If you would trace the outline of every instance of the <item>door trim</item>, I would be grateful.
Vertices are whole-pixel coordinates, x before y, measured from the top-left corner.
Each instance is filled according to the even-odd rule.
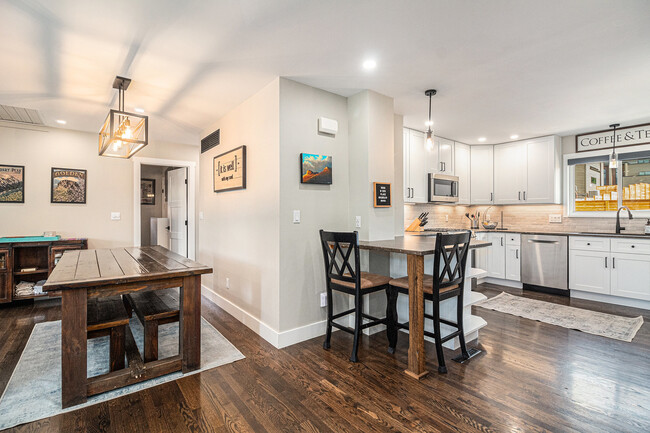
[[[174,160],[142,157],[133,157],[133,246],[141,246],[141,227],[140,188],[141,165],[184,167],[188,168],[188,209],[187,213],[188,221],[188,230],[187,234],[188,248],[188,258],[196,260],[196,228],[197,212],[196,208],[197,190],[198,186],[197,181],[197,163],[193,161]]]

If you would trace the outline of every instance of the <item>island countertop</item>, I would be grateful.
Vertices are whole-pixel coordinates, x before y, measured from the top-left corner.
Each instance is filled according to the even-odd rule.
[[[359,248],[362,249],[414,255],[427,255],[435,253],[435,234],[430,233],[426,235],[422,234],[414,235],[399,236],[389,240],[369,241],[359,241]],[[475,239],[471,239],[470,244],[470,249],[474,249],[487,247],[493,244],[489,241],[484,241]]]

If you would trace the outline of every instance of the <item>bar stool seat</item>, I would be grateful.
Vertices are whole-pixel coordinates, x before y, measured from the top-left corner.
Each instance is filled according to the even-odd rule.
[[[423,283],[423,290],[425,294],[433,294],[433,276],[424,274]],[[403,289],[408,291],[409,287],[408,281],[408,277],[401,277],[403,278],[391,279],[390,281],[390,285]],[[455,284],[447,287],[441,288],[439,292],[441,296],[449,292],[451,292],[459,288],[459,284]]]
[[[365,272],[361,272],[360,279],[360,285],[362,290],[369,289],[388,284],[391,280],[391,278],[387,276]],[[346,281],[338,281],[333,279],[331,284],[335,284],[353,289],[355,288],[355,283]],[[344,274],[346,277],[350,277],[350,273]]]

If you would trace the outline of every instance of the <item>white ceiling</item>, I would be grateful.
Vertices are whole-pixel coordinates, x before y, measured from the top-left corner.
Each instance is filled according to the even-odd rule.
[[[483,135],[488,143],[507,141],[512,133],[524,137],[600,129],[615,121],[627,124],[650,120],[650,0],[578,0],[402,1],[248,0],[232,1],[172,0],[92,1],[76,0],[0,0],[0,103],[40,110],[47,125],[56,126],[56,119],[67,120],[66,128],[98,132],[109,107],[117,105],[111,84],[117,74],[134,79],[126,95],[127,110],[142,106],[149,116],[153,139],[197,144],[202,130],[279,75],[347,96],[366,88],[394,97],[396,111],[405,115],[405,125],[424,130],[428,101],[422,92],[431,87],[438,89],[433,106],[434,127],[438,135],[473,144]],[[362,61],[373,57],[379,66],[372,73],[362,70]]]

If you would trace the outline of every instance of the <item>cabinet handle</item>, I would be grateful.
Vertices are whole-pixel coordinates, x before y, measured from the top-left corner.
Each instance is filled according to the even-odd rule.
[[[443,164],[443,171],[447,172],[446,171],[446,163],[445,162],[441,163]]]
[[[608,266],[608,259],[609,258],[605,257],[605,268],[609,267]]]
[[[612,268],[615,269],[615,257],[613,257],[612,260]]]
[[[526,201],[526,191],[524,191],[523,194],[523,200]]]
[[[635,248],[635,245],[631,245],[631,248]]]
[[[587,246],[590,246],[592,244],[589,242],[587,242]]]
[[[491,191],[490,196],[490,201],[493,201],[493,194]]]
[[[516,259],[519,259],[519,252],[518,251],[520,250],[516,249]]]
[[[505,245],[504,244],[504,240],[502,237],[500,240],[501,246]]]
[[[521,200],[521,191],[519,191],[518,194],[518,200]]]

